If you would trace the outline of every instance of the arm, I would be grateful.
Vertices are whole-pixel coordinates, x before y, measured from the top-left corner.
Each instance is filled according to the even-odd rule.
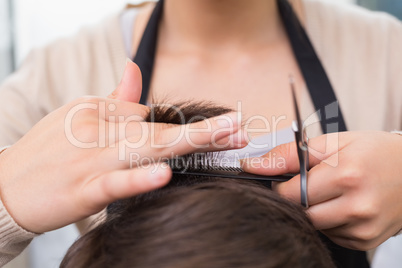
[[[55,102],[50,100],[54,99],[54,93],[48,92],[46,82],[42,77],[40,71],[45,69],[42,51],[38,51],[32,52],[20,69],[9,77],[1,84],[0,91],[0,147],[14,144],[18,140],[36,124],[41,119],[49,112],[51,106],[56,106]]]

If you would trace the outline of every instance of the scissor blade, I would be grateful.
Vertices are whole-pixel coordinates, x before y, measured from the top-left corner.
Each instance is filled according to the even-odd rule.
[[[303,124],[301,119],[300,112],[297,102],[295,90],[294,80],[292,76],[290,76],[290,83],[293,101],[296,116],[295,123],[298,130],[294,129],[297,146],[297,152],[299,160],[300,168],[300,180],[301,200],[301,204],[307,209],[309,205],[308,203],[307,192],[307,180],[308,158],[308,148],[306,143],[305,145],[304,135],[305,133],[303,128]]]
[[[300,111],[298,106],[297,101],[295,90],[295,86],[294,79],[292,75],[290,75],[289,80],[291,88],[293,103],[296,116],[296,122],[298,130],[300,141],[302,141],[301,137],[303,129],[302,122],[300,114]]]

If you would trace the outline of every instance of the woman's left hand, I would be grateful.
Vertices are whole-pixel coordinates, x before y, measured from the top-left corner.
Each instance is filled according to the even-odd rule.
[[[402,227],[402,136],[384,132],[345,132],[320,136],[309,140],[310,162],[310,170],[308,174],[308,198],[310,206],[307,210],[308,215],[315,227],[326,235],[334,242],[344,247],[361,250],[372,249],[400,231]],[[242,164],[244,169],[249,172],[265,175],[275,175],[287,173],[299,173],[299,164],[295,142],[278,146],[261,158],[244,160]],[[286,182],[276,184],[273,189],[283,196],[296,202],[300,202],[300,177],[299,175]]]

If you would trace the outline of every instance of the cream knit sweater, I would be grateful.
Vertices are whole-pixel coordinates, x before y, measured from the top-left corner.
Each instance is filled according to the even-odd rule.
[[[382,130],[389,131],[402,128],[402,80],[399,76],[402,71],[402,23],[386,14],[370,12],[354,6],[317,0],[302,0],[302,5],[307,31],[322,61],[337,94],[349,130]],[[118,15],[108,19],[95,28],[85,29],[72,38],[60,40],[44,48],[33,51],[18,71],[9,77],[0,88],[0,147],[13,144],[47,114],[59,107],[83,95],[107,96],[117,85],[125,65],[126,54]],[[0,201],[0,266],[5,264],[21,252],[35,235],[17,226]]]

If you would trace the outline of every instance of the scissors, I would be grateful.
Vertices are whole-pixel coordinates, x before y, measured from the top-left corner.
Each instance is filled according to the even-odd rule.
[[[297,151],[300,167],[300,181],[301,201],[301,205],[307,208],[309,207],[307,193],[307,180],[309,164],[308,158],[309,154],[308,145],[308,138],[306,134],[306,130],[303,123],[301,119],[300,112],[296,97],[295,90],[295,85],[294,80],[292,75],[290,75],[289,79],[292,95],[293,102],[295,113],[295,119],[292,124],[292,128],[295,134],[295,136]]]
[[[285,174],[277,176],[267,176],[252,174],[245,172],[240,168],[234,167],[225,167],[209,165],[200,166],[196,167],[183,165],[183,162],[178,159],[170,159],[168,162],[171,167],[174,174],[179,175],[190,175],[198,177],[215,177],[239,179],[253,180],[267,182],[268,182],[270,186],[272,181],[281,182],[290,180],[296,174]],[[297,150],[300,166],[301,196],[301,205],[308,209],[307,188],[307,172],[309,164],[308,163],[308,141],[305,130],[301,121],[299,109],[296,98],[294,80],[292,76],[290,76],[290,83],[294,107],[296,114],[296,120],[293,121],[292,128],[294,132],[297,145]]]

